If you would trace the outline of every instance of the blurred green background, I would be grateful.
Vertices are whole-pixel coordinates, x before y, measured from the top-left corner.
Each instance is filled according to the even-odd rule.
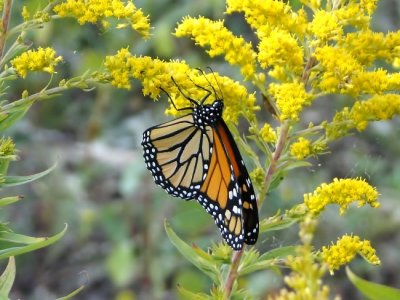
[[[48,236],[60,231],[66,222],[69,226],[66,236],[55,245],[17,258],[17,276],[12,299],[53,299],[68,293],[82,284],[88,285],[76,299],[177,299],[176,287],[178,283],[194,291],[207,291],[211,288],[209,279],[183,259],[167,238],[163,226],[164,218],[168,219],[178,234],[187,242],[197,244],[204,248],[221,238],[212,220],[198,204],[171,197],[153,183],[150,174],[145,168],[140,145],[142,132],[147,128],[168,119],[163,113],[167,101],[154,102],[142,96],[139,83],[134,81],[132,91],[118,90],[109,86],[101,86],[89,92],[74,90],[56,98],[35,104],[26,117],[4,134],[13,137],[20,152],[20,161],[12,164],[10,174],[25,175],[44,170],[57,161],[59,166],[47,177],[26,186],[2,191],[5,195],[22,194],[26,198],[9,209],[0,211],[0,218],[10,221],[15,231],[34,236]],[[286,177],[278,188],[271,193],[262,210],[261,217],[266,217],[302,201],[303,193],[313,191],[322,181],[329,181],[334,177],[363,177],[378,189],[382,206],[378,209],[352,207],[345,216],[339,217],[337,207],[331,207],[322,215],[315,241],[317,247],[328,244],[344,233],[353,233],[372,241],[383,264],[373,268],[359,258],[352,262],[351,267],[358,275],[371,280],[400,288],[400,141],[400,119],[372,124],[365,132],[331,143],[331,153],[313,161],[314,167],[297,170]],[[178,39],[171,35],[177,22],[185,15],[197,16],[201,15],[216,19],[224,18],[225,1],[155,0],[139,0],[134,3],[150,16],[153,29],[151,38],[145,42],[128,29],[102,32],[92,25],[79,26],[72,18],[54,21],[27,37],[36,46],[53,46],[66,61],[59,70],[58,78],[77,76],[87,69],[98,70],[105,55],[114,55],[119,48],[128,46],[132,53],[167,59],[184,59],[194,68],[211,66],[213,70],[236,79],[241,79],[238,69],[228,65],[220,58],[211,60],[188,39]],[[400,26],[400,2],[395,0],[381,0],[373,19],[373,30],[380,31],[398,30]],[[303,124],[331,118],[337,109],[350,102],[341,98],[323,98],[303,113]],[[254,295],[261,298],[281,287],[283,278],[270,271],[256,273],[245,279]],[[296,227],[282,233],[260,236],[257,247],[262,251],[299,242]],[[342,295],[343,299],[363,299],[345,278],[345,271],[341,270],[326,278],[334,292]],[[18,99],[24,89],[39,91],[46,83],[47,75],[32,74],[25,80],[21,80],[10,89],[10,99]],[[241,15],[226,16],[227,25],[234,32],[254,41],[254,37]],[[12,25],[20,22],[21,5],[28,5],[31,10],[44,5],[40,0],[14,1]],[[261,112],[260,119],[270,120],[270,117]],[[298,8],[298,1],[291,1]]]

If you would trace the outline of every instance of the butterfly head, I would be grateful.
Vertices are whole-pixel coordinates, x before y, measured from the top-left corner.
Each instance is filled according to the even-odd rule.
[[[195,124],[200,127],[203,127],[207,125],[212,125],[216,123],[220,118],[222,118],[223,105],[223,101],[221,100],[217,100],[210,104],[200,104],[196,107],[193,110],[193,115]]]

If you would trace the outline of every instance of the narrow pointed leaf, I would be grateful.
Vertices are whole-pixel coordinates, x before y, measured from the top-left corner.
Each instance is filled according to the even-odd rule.
[[[349,267],[346,267],[346,272],[349,279],[364,296],[369,299],[374,300],[383,300],[381,299],[390,300],[396,300],[400,299],[400,289],[393,288],[388,286],[371,282],[363,279],[359,277],[352,272]]]
[[[80,293],[85,287],[85,285],[82,285],[82,286],[78,288],[69,294],[63,297],[55,299],[58,300],[66,300],[70,299]]]
[[[279,259],[287,257],[288,255],[292,255],[296,254],[296,250],[297,246],[286,246],[284,247],[276,248],[269,251],[263,254],[259,257],[259,261],[269,260],[274,259]]]
[[[10,256],[8,263],[6,268],[0,277],[0,298],[8,299],[8,296],[10,292],[13,285],[15,279],[16,269],[15,261],[14,257]]]
[[[183,256],[200,270],[210,277],[216,283],[218,279],[218,269],[214,263],[214,262],[205,259],[196,253],[194,249],[178,237],[171,227],[167,220],[165,220],[164,224],[166,232],[170,241],[178,250]]]
[[[57,165],[57,163],[56,163],[48,169],[42,172],[31,175],[25,176],[5,176],[4,178],[4,182],[1,182],[0,187],[6,187],[15,186],[27,183],[38,179],[48,174],[53,170],[54,170]]]
[[[44,237],[33,237],[19,234],[7,231],[3,231],[5,232],[0,232],[0,241],[4,241],[14,243],[25,244],[27,245],[41,242],[46,240],[48,238]]]
[[[297,218],[291,218],[284,216],[275,216],[270,218],[262,220],[260,223],[260,232],[263,233],[271,231],[276,231],[285,229],[297,223],[299,219]]]
[[[41,239],[37,242],[33,243],[23,246],[14,247],[5,249],[0,251],[0,259],[6,258],[12,256],[14,256],[29,252],[45,247],[54,243],[60,239],[65,233],[67,229],[67,225],[65,225],[64,229],[59,233],[51,237],[47,238],[38,238]]]
[[[20,196],[12,196],[14,197],[9,197],[1,198],[0,201],[0,207],[6,206],[10,204],[14,203],[22,199],[24,197]]]
[[[211,300],[212,298],[212,297],[206,294],[202,293],[195,293],[187,290],[181,286],[177,284],[177,288],[179,293],[183,298],[183,299],[200,300]]]

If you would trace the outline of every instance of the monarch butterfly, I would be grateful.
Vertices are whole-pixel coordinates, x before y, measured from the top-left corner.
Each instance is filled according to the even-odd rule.
[[[156,184],[160,186],[173,196],[182,198],[186,200],[196,199],[213,218],[227,244],[235,250],[240,250],[244,244],[255,244],[258,238],[259,226],[257,203],[252,183],[237,146],[229,130],[222,117],[223,105],[223,100],[218,98],[216,91],[211,84],[216,100],[211,104],[203,104],[213,92],[206,88],[196,85],[207,93],[199,102],[184,94],[171,76],[171,78],[181,94],[190,102],[192,106],[179,109],[190,111],[187,115],[165,123],[147,129],[143,134],[142,144],[144,152],[144,157],[147,167],[151,172]],[[165,90],[161,89],[167,94],[171,102],[175,106],[170,96]]]

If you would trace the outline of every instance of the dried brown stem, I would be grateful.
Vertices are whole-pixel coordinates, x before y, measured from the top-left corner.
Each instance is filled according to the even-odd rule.
[[[233,287],[233,285],[237,277],[237,273],[242,254],[243,254],[245,246],[240,250],[234,252],[232,260],[231,265],[227,279],[225,283],[223,300],[228,300],[230,297]]]
[[[11,14],[12,0],[6,0],[4,3],[2,19],[1,27],[2,26],[0,34],[0,55],[1,59],[3,57],[6,40],[6,38],[8,30],[8,26]]]

